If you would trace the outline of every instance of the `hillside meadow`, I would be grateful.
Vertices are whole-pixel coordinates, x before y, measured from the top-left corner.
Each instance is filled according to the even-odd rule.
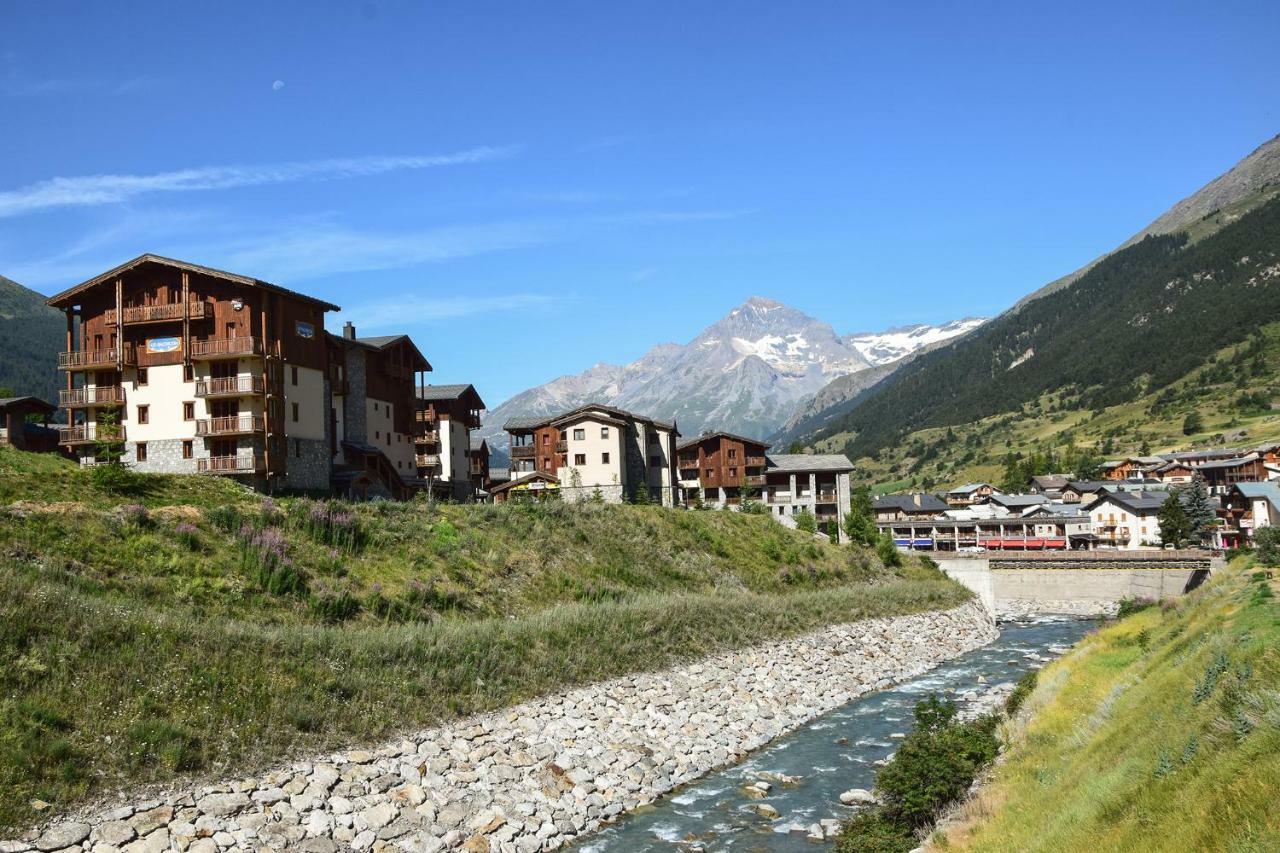
[[[641,506],[321,502],[299,497],[266,498],[225,479],[174,476],[132,477],[111,483],[61,459],[0,449],[0,829],[23,826],[125,783],[160,781],[179,775],[241,774],[303,752],[363,743],[562,689],[863,618],[953,607],[969,595],[926,564],[884,567],[871,551],[819,542],[762,516]]]

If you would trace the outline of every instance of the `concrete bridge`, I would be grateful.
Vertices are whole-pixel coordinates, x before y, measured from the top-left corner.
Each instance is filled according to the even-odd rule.
[[[1226,563],[1220,552],[1192,550],[1137,550],[1133,551],[1098,551],[962,554],[933,557],[944,572],[975,592],[991,612],[1001,618],[1041,614],[1093,615],[1113,612],[1124,598],[1148,598],[1159,600],[1175,597],[1196,587]]]

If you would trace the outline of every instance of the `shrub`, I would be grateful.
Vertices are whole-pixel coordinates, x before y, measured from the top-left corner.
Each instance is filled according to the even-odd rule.
[[[122,525],[137,530],[148,529],[151,525],[151,519],[146,507],[139,504],[129,504],[119,507],[118,516]]]
[[[308,585],[304,572],[295,566],[287,553],[286,541],[278,529],[270,528],[259,531],[254,529],[251,525],[245,524],[239,534],[246,569],[262,589],[274,595],[290,595],[301,596],[306,594]]]
[[[113,495],[138,497],[146,493],[149,485],[146,475],[132,471],[126,466],[117,462],[92,466],[90,477],[92,484],[100,491]]]
[[[303,530],[316,542],[349,552],[356,552],[362,547],[364,540],[363,532],[356,517],[347,509],[335,502],[324,504],[311,501],[299,501],[294,507],[294,526]]]
[[[198,528],[190,523],[184,522],[176,525],[174,529],[174,533],[177,540],[190,550],[194,551],[199,549],[200,544],[198,534]]]
[[[312,595],[309,600],[309,606],[312,613],[323,621],[329,624],[334,624],[347,621],[357,616],[362,608],[360,601],[345,590],[337,592],[325,591]]]
[[[964,795],[980,769],[992,761],[997,753],[996,718],[989,715],[970,722],[957,723],[951,718],[935,725],[920,725],[919,711],[917,717],[919,727],[906,738],[890,763],[878,774],[876,786],[883,796],[886,814],[905,826],[916,829],[928,826],[941,810]]]
[[[1038,681],[1038,674],[1036,670],[1031,670],[1023,675],[1017,682],[1013,690],[1005,700],[1005,709],[1007,714],[1012,715],[1019,710],[1033,691]]]
[[[1119,608],[1117,614],[1119,618],[1123,618],[1153,607],[1158,603],[1153,599],[1148,597],[1130,597],[1122,599],[1119,603]]]
[[[845,822],[835,848],[836,853],[906,853],[919,845],[912,829],[893,820],[879,808],[862,811]]]
[[[226,533],[234,533],[242,527],[242,518],[236,507],[229,505],[221,505],[210,508],[205,511],[205,517],[212,525]]]
[[[817,529],[817,521],[815,516],[807,510],[802,510],[793,516],[797,529],[810,534],[816,533]]]
[[[898,567],[902,565],[902,555],[889,534],[886,533],[881,535],[876,544],[876,552],[883,565],[887,567]]]

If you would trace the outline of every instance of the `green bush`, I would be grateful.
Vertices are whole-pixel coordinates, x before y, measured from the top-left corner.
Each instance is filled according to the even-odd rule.
[[[902,555],[889,534],[886,533],[881,535],[876,544],[876,552],[883,565],[887,567],[897,567],[902,565]]]
[[[1038,680],[1038,671],[1032,670],[1023,675],[1015,685],[1014,689],[1006,699],[1005,708],[1007,714],[1012,715],[1019,710],[1035,688]]]
[[[813,513],[806,510],[802,510],[793,516],[797,529],[810,534],[816,533],[817,529],[817,520]]]
[[[1119,603],[1118,617],[1123,618],[1150,608],[1158,604],[1154,599],[1147,597],[1130,597],[1122,599]]]
[[[878,808],[861,812],[845,822],[835,848],[836,853],[907,853],[919,845],[912,829],[893,820]]]
[[[1266,526],[1256,530],[1254,534],[1254,543],[1258,563],[1267,566],[1280,566],[1280,526]]]
[[[94,466],[90,472],[91,483],[99,490],[110,495],[139,497],[146,494],[149,487],[148,476],[133,471],[123,464],[111,463]]]

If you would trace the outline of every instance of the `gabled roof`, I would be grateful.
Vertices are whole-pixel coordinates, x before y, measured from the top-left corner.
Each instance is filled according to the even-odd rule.
[[[472,384],[466,383],[430,385],[421,386],[418,390],[418,398],[427,402],[456,400],[465,397],[473,397],[472,406],[479,409],[485,408],[485,404]]]
[[[327,311],[340,311],[340,306],[258,279],[149,253],[145,253],[125,263],[48,298],[46,303],[55,307],[64,307],[73,303],[73,298],[144,264],[153,263],[247,286],[260,288],[314,304]]]
[[[748,444],[753,444],[767,449],[771,446],[768,442],[739,435],[724,431],[714,431],[704,433],[681,442],[677,446],[677,450],[682,450],[713,438],[723,438]]]
[[[352,339],[344,337],[338,337],[343,341],[360,345],[366,348],[382,352],[402,343],[408,346],[418,361],[418,370],[429,371],[433,368],[413,341],[407,334],[398,334],[385,336],[363,337]]]
[[[1195,469],[1201,471],[1208,469],[1212,470],[1233,468],[1256,462],[1260,459],[1259,455],[1255,453],[1250,453],[1246,455],[1227,459],[1204,462]]]
[[[609,415],[620,420],[632,420],[649,424],[657,428],[678,433],[675,423],[662,421],[604,404],[590,403],[561,413],[542,417],[517,417],[509,418],[504,425],[504,430],[513,430],[534,429],[565,421],[572,416],[593,411]]]
[[[1027,507],[1048,503],[1048,499],[1042,495],[999,494],[995,494],[990,498],[991,502],[1009,509],[1023,509]]]
[[[767,472],[851,472],[854,467],[847,457],[841,454],[766,454]]]
[[[941,513],[949,509],[949,505],[935,495],[924,493],[918,494],[907,494],[885,495],[875,499],[873,503],[873,509],[878,510],[898,509],[905,512],[918,512]]]
[[[1138,514],[1148,514],[1159,509],[1169,497],[1172,492],[1114,492],[1100,496],[1089,505],[1089,509],[1101,503],[1112,502]]]
[[[9,408],[20,409],[26,409],[49,414],[57,411],[57,407],[35,396],[19,396],[8,398],[0,398],[0,412],[6,412]]]
[[[555,484],[559,484],[559,479],[554,475],[540,470],[531,472],[516,479],[512,479],[507,482],[492,486],[490,490],[490,494],[508,490],[517,486],[535,481],[540,481]]]
[[[625,419],[593,410],[571,412],[551,422],[551,426],[561,427],[581,422],[586,420],[613,425],[619,427],[624,427],[628,424]]]
[[[1030,477],[1030,481],[1041,488],[1050,489],[1060,489],[1066,486],[1069,480],[1068,476],[1061,474],[1044,474]]]
[[[970,494],[984,488],[990,488],[997,493],[1000,491],[988,483],[970,483],[951,489],[946,493],[950,495],[959,494]]]
[[[472,434],[469,439],[469,451],[476,452],[483,450],[487,452],[488,449],[487,442],[482,436]]]
[[[1111,490],[1114,488],[1113,481],[1095,480],[1073,480],[1067,484],[1066,488],[1081,493],[1095,492],[1101,490]]]

